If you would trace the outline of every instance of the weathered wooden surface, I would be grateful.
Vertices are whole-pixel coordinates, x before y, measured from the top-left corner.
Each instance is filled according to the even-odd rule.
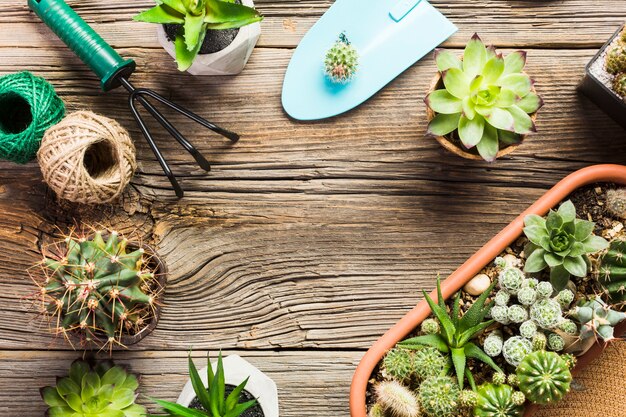
[[[575,91],[586,63],[626,17],[626,2],[616,0],[516,1],[510,0],[432,1],[461,28],[445,45],[458,49],[474,31],[504,50],[523,48],[529,51],[528,69],[546,103],[538,118],[538,131],[511,156],[492,164],[463,161],[442,151],[432,139],[424,137],[426,123],[423,96],[435,68],[430,55],[407,71],[366,104],[344,116],[316,123],[295,123],[281,111],[280,93],[284,71],[299,39],[332,2],[328,1],[257,1],[265,16],[263,35],[245,71],[237,77],[194,78],[177,72],[170,57],[159,47],[152,25],[129,22],[133,14],[149,6],[152,1],[93,0],[70,3],[125,56],[136,59],[140,68],[133,78],[137,84],[155,89],[207,117],[242,134],[242,140],[233,147],[180,118],[172,118],[215,165],[207,175],[166,134],[157,134],[158,141],[188,194],[178,202],[130,117],[123,92],[100,93],[94,76],[27,9],[24,1],[6,0],[0,19],[0,74],[26,69],[50,79],[72,110],[88,108],[118,119],[136,139],[140,170],[120,204],[95,210],[57,202],[42,183],[36,163],[20,166],[0,162],[0,320],[0,414],[42,415],[37,389],[60,375],[76,355],[51,337],[30,311],[26,298],[33,290],[25,270],[38,259],[38,247],[54,224],[63,227],[79,221],[108,225],[153,243],[172,270],[163,315],[156,332],[130,351],[115,354],[145,376],[144,392],[174,399],[183,385],[186,349],[236,349],[274,377],[280,388],[284,415],[347,415],[347,396],[351,374],[363,351],[419,300],[419,289],[432,287],[436,274],[447,275],[556,181],[578,168],[599,162],[626,163],[626,132]]]

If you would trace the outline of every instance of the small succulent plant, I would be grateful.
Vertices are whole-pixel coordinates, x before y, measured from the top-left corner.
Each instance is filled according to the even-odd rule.
[[[160,24],[172,24],[180,26],[175,41],[176,59],[179,71],[185,71],[190,68],[198,54],[204,41],[208,29],[218,30],[239,28],[262,20],[262,16],[253,8],[226,0],[156,0],[156,6],[135,16],[134,20],[144,22]]]
[[[558,352],[562,351],[565,347],[565,341],[562,336],[556,333],[549,333],[547,341],[547,345],[550,350]]]
[[[606,65],[605,65],[607,72],[615,75],[621,73],[626,72],[626,45],[622,42],[618,42],[608,50],[606,57]]]
[[[561,306],[562,308],[566,308],[570,306],[573,301],[574,301],[575,295],[572,291],[568,289],[564,289],[558,293],[555,299]]]
[[[540,272],[546,268],[550,268],[550,280],[553,286],[558,290],[564,289],[571,275],[578,277],[583,277],[587,274],[589,266],[588,254],[598,252],[608,247],[608,242],[604,239],[593,234],[594,224],[593,222],[576,218],[576,210],[573,203],[568,200],[562,204],[557,211],[551,210],[546,218],[532,214],[527,216],[524,220],[524,233],[530,242],[524,250],[527,257],[524,270],[529,273]]]
[[[509,306],[507,312],[508,320],[513,323],[521,323],[527,320],[528,316],[528,312],[526,308],[517,304]]]
[[[503,345],[502,354],[505,360],[511,365],[516,366],[523,360],[525,356],[532,352],[532,344],[529,340],[524,338],[520,336],[512,336],[505,341]]]
[[[493,384],[487,383],[480,386],[477,392],[478,396],[478,400],[473,412],[473,415],[477,417],[521,417],[524,411],[523,402],[519,404],[519,396],[514,395],[516,391],[510,386],[506,384]]]
[[[530,308],[530,317],[541,329],[554,329],[563,319],[561,305],[557,301],[547,298],[536,301]]]
[[[502,351],[503,345],[503,339],[501,331],[497,330],[494,330],[486,337],[483,343],[483,349],[488,356],[492,357],[496,357],[500,355]]]
[[[621,303],[626,302],[626,240],[618,239],[611,242],[608,251],[601,257],[598,269],[597,279],[608,294],[611,302],[616,303]]]
[[[416,395],[408,388],[397,381],[391,380],[381,382],[375,386],[375,391],[377,402],[384,411],[388,411],[391,415],[399,417],[420,417],[420,407]]]
[[[138,385],[137,378],[119,366],[115,366],[111,361],[101,362],[92,367],[89,363],[78,359],[70,367],[69,376],[57,380],[56,387],[49,386],[41,389],[41,393],[43,400],[49,407],[46,414],[51,417],[102,417],[106,416],[125,417],[146,417],[146,409],[142,406],[135,404],[136,392]]]
[[[528,286],[520,289],[517,294],[517,298],[520,303],[525,306],[530,306],[536,301],[537,297],[537,292],[535,288]]]
[[[154,316],[158,295],[162,291],[155,278],[154,269],[143,249],[130,249],[128,240],[120,238],[116,232],[109,232],[106,241],[101,231],[97,231],[91,235],[79,236],[73,233],[66,237],[62,243],[51,249],[41,264],[42,280],[37,277],[33,278],[39,289],[38,295],[44,308],[43,314],[56,326],[56,332],[65,336],[68,341],[72,341],[70,335],[78,335],[82,345],[94,344],[111,348],[115,344],[121,345],[124,334],[135,334],[145,327],[150,319]]]
[[[522,72],[526,62],[526,53],[522,51],[513,52],[505,57],[496,53],[495,48],[485,46],[476,33],[466,45],[462,60],[450,51],[438,50],[435,56],[438,69],[441,73],[444,88],[431,92],[424,101],[437,114],[428,126],[429,133],[442,136],[457,130],[460,141],[468,149],[476,147],[479,154],[487,161],[494,161],[501,144],[518,143],[521,139],[521,135],[535,131],[535,125],[530,115],[536,112],[543,104],[539,96],[533,92],[532,82],[529,76]]]
[[[206,388],[190,355],[189,354],[188,363],[190,378],[195,394],[203,409],[193,409],[172,402],[156,399],[152,400],[167,413],[167,417],[238,417],[246,411],[258,404],[256,399],[240,403],[240,396],[248,381],[248,377],[234,389],[227,397],[224,393],[226,388],[222,355],[220,351],[218,358],[216,369],[214,373],[208,353],[207,357],[208,364],[207,369],[207,379],[208,383]]]
[[[533,351],[545,350],[547,347],[547,337],[544,333],[540,332],[537,332],[531,341]]]
[[[537,351],[527,355],[517,368],[517,373],[520,383],[519,388],[531,402],[539,404],[545,404],[559,401],[569,391],[572,378],[568,365],[556,352]]]
[[[506,267],[500,271],[498,275],[498,283],[500,288],[506,292],[511,295],[516,295],[518,291],[522,288],[522,284],[525,278],[524,272],[518,268],[514,267]]]
[[[522,323],[519,328],[519,332],[522,337],[529,339],[531,339],[537,334],[538,328],[535,322],[531,320],[527,320]]]
[[[432,346],[441,352],[450,356],[456,373],[459,387],[463,389],[464,379],[467,378],[473,387],[474,383],[472,374],[466,366],[467,357],[476,359],[485,363],[497,371],[502,371],[489,356],[477,345],[471,341],[493,323],[493,320],[483,321],[491,308],[492,304],[485,306],[486,300],[496,283],[492,283],[490,287],[480,295],[464,315],[460,318],[459,304],[461,292],[457,292],[453,302],[452,312],[448,313],[441,291],[440,279],[438,277],[437,284],[438,303],[434,302],[424,290],[424,296],[434,315],[438,320],[441,326],[441,331],[437,334],[424,335],[404,340],[397,345],[408,349],[420,350],[425,346]]]
[[[429,318],[425,320],[424,320],[421,325],[421,329],[422,333],[427,335],[439,333],[441,329],[439,323],[436,319]]]
[[[493,320],[499,323],[504,324],[509,324],[508,307],[505,305],[494,305],[490,311],[491,316]]]
[[[462,390],[459,396],[459,405],[464,408],[471,408],[475,407],[478,401],[478,396],[476,392],[471,390]]]
[[[606,200],[605,207],[609,213],[617,217],[622,219],[626,219],[626,188],[621,188],[617,189],[611,189],[606,192]],[[622,80],[626,80],[626,78],[623,74],[621,77]]]
[[[614,327],[621,322],[626,319],[626,313],[620,312],[612,309],[601,299],[596,297],[581,304],[575,307],[569,312],[569,316],[581,324],[580,333],[580,339],[602,339],[605,343],[615,339],[614,332]]]
[[[383,359],[383,368],[388,375],[400,381],[409,381],[413,374],[414,369],[413,356],[413,352],[404,349],[394,348],[387,352]]]
[[[626,98],[626,72],[616,75],[613,81],[612,85],[613,87],[613,91],[623,98]]]
[[[423,348],[416,351],[414,355],[414,373],[418,380],[423,380],[429,377],[441,374],[448,363],[448,359],[437,349],[429,346]]]
[[[324,61],[324,71],[327,77],[333,82],[343,84],[347,83],[353,79],[357,72],[359,64],[359,57],[356,49],[348,39],[345,33],[341,33],[338,39],[332,47],[326,53]]]
[[[430,417],[451,417],[455,415],[460,406],[460,396],[461,392],[458,386],[452,378],[445,376],[435,376],[427,379],[421,383],[418,392],[419,401],[423,412]]]
[[[380,403],[374,403],[370,408],[368,412],[368,417],[385,417],[386,413],[383,407]]]
[[[499,385],[507,383],[506,382],[507,377],[505,373],[501,372],[495,372],[492,376],[492,383],[496,385]]]
[[[501,306],[507,306],[510,300],[510,295],[507,291],[501,290],[499,290],[495,295],[494,300],[495,304]]]

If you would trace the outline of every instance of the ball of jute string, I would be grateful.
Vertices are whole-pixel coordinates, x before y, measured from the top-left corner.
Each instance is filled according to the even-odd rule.
[[[65,113],[65,107],[63,102],[56,94],[53,87],[45,79],[35,76],[29,72],[20,72],[0,77],[0,158],[22,164],[34,159],[45,131],[62,119]]]
[[[99,204],[111,202],[119,196],[130,181],[136,168],[135,148],[127,131],[114,120],[88,111],[79,111],[69,115],[58,124],[46,131],[37,156],[45,182],[60,198],[75,202],[89,204]]]

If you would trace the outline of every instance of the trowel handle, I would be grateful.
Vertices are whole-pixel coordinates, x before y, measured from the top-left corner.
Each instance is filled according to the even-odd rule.
[[[101,37],[63,0],[28,0],[28,5],[57,36],[100,78],[102,90],[107,91],[120,85],[116,77],[121,76],[128,77],[135,68],[134,61],[124,59]]]

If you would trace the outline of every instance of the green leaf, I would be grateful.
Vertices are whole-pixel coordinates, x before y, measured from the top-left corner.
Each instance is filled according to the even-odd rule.
[[[485,303],[496,284],[495,280],[474,302],[459,321],[459,330],[462,332],[475,326],[482,322],[490,309],[491,308],[485,308]]]
[[[544,258],[546,251],[543,249],[536,249],[529,255],[525,263],[524,268],[524,272],[535,273],[543,270],[548,266]]]
[[[564,260],[564,257],[558,255],[550,252],[546,252],[544,256],[544,259],[549,267],[552,268],[563,264]]]
[[[590,221],[579,219],[575,219],[575,231],[574,236],[576,240],[581,242],[588,238],[592,233],[594,229],[595,223]]]
[[[462,63],[460,59],[453,53],[447,50],[436,49],[435,54],[435,58],[438,70],[442,72],[452,68],[462,69]]]
[[[156,2],[159,2],[173,9],[183,15],[187,15],[187,10],[185,6],[182,2],[181,0],[159,0]]]
[[[563,225],[564,221],[561,215],[556,212],[551,210],[548,215],[546,219],[546,229],[552,232],[558,231],[561,227]]]
[[[501,56],[497,56],[488,60],[485,65],[482,71],[482,74],[487,84],[492,84],[496,82],[500,77],[503,73],[505,66],[504,60]]]
[[[603,238],[599,236],[592,235],[585,239],[582,243],[586,254],[587,253],[595,253],[605,249],[609,247],[609,243]]]
[[[477,145],[477,149],[482,158],[489,162],[495,161],[499,148],[498,137],[498,133],[497,129],[490,125],[491,124],[486,123],[484,128],[483,135],[480,141]]]
[[[546,223],[544,218],[538,215],[534,214],[528,214],[524,219],[524,225],[527,226],[540,226],[541,228],[545,228]],[[546,231],[545,236],[548,236]]]
[[[448,345],[444,338],[439,334],[432,334],[428,335],[424,335],[415,337],[399,342],[398,345],[404,348],[413,350],[417,350],[421,349],[425,346],[429,346],[434,348],[444,353],[448,353],[449,349]]]
[[[568,256],[572,256],[572,257],[585,255],[587,253],[585,250],[583,243],[579,242],[574,242],[572,245],[568,254]]]
[[[463,331],[459,340],[458,346],[462,346],[472,339],[477,336],[494,323],[494,320],[490,320],[478,324],[468,329]]]
[[[504,109],[493,107],[489,115],[485,116],[486,121],[491,125],[496,128],[505,130],[514,131],[514,119],[510,112]]]
[[[150,9],[145,11],[133,17],[133,20],[145,22],[149,23],[166,24],[183,24],[185,20],[184,15],[171,8],[164,5],[158,5]]]
[[[485,353],[478,346],[471,342],[468,342],[464,348],[466,356],[472,358],[479,360],[485,363],[491,367],[498,372],[503,372],[501,368]]]
[[[506,74],[518,73],[522,71],[526,63],[526,52],[522,51],[517,51],[509,54],[504,58],[505,68],[503,73]]]
[[[517,101],[516,105],[527,113],[532,114],[539,110],[543,104],[542,99],[536,94],[530,91],[527,95]]]
[[[61,417],[74,416],[75,412],[70,407],[66,406],[56,406],[48,409],[46,415],[49,417]]]
[[[216,29],[238,28],[262,20],[262,17],[256,9],[247,6],[216,0],[206,0],[207,7],[204,22],[209,24],[209,28]]]
[[[462,100],[452,95],[444,89],[434,91],[427,96],[425,100],[426,104],[434,111],[441,114],[456,114],[461,112],[463,107],[462,104]]]
[[[181,405],[171,402],[152,398],[150,399],[166,411],[170,413],[171,416],[184,417],[207,417],[207,415],[201,411],[185,407]]]
[[[470,92],[474,92],[478,90],[482,85],[484,80],[484,77],[481,75],[477,75],[470,83]]]
[[[505,88],[501,88],[498,98],[495,104],[496,107],[505,108],[512,106],[516,101],[517,97],[513,91]]]
[[[94,396],[99,389],[101,384],[99,375],[95,371],[91,371],[86,374],[83,377],[81,385],[81,392],[80,394],[83,401],[87,401],[90,398]]]
[[[123,410],[124,412],[125,417],[146,417],[146,408],[143,406],[136,404],[133,405]]]
[[[469,95],[470,91],[469,87],[471,80],[464,72],[456,68],[451,68],[443,73],[443,80],[446,90],[452,95],[460,99],[462,99]]]
[[[477,390],[476,384],[473,376],[469,368],[466,368],[465,371],[465,375],[467,379],[472,390],[475,391]]]
[[[576,217],[576,210],[574,205],[571,200],[567,200],[566,202],[562,203],[560,207],[558,208],[557,212],[562,219],[564,223],[573,222]]]
[[[462,114],[466,117],[471,120],[476,116],[476,112],[474,107],[474,103],[469,96],[462,100]]]
[[[66,403],[59,394],[57,390],[53,387],[47,386],[49,387],[45,387],[41,390],[41,394],[43,401],[50,407],[61,406],[65,406]]]
[[[249,376],[231,392],[226,399],[225,404],[225,408],[227,411],[233,409],[238,403],[241,393],[247,384],[249,379]]]
[[[569,257],[569,256],[564,259],[563,263],[563,267],[572,275],[579,277],[584,277],[587,273],[587,264],[582,256],[574,257]]]
[[[215,377],[215,384],[217,387],[217,398],[218,408],[221,414],[225,413],[224,412],[225,396],[225,377],[222,356],[222,354],[220,350],[218,357],[217,367]]]
[[[203,382],[193,361],[190,353],[188,356],[188,366],[191,383],[195,393],[199,401],[206,410],[210,409],[211,400],[208,392]],[[207,366],[211,367],[210,360]]]
[[[124,383],[127,375],[125,371],[122,367],[118,366],[114,366],[104,373],[101,379],[101,385],[116,385]]]
[[[112,399],[112,404],[115,408],[119,409],[123,409],[133,404],[135,399],[135,393],[131,390],[124,389],[122,390],[116,390],[115,395]]]
[[[565,269],[563,265],[555,267],[550,270],[550,281],[553,287],[558,291],[562,290],[566,287],[570,277],[570,273]]]
[[[463,388],[465,368],[466,364],[466,359],[465,352],[464,348],[452,348],[450,353],[457,377],[459,387],[462,389]]]
[[[256,405],[257,401],[255,400],[250,400],[250,401],[243,403],[239,404],[232,410],[228,412],[223,416],[225,417],[237,417],[242,414],[248,409]]]
[[[487,55],[487,51],[485,46],[476,33],[466,45],[463,56],[463,72],[467,74],[471,78],[473,78],[480,73],[486,63]]]
[[[462,115],[459,121],[458,129],[459,137],[464,146],[469,149],[477,145],[482,139],[485,126],[485,121],[482,116],[478,116],[471,120],[466,117]]]
[[[184,33],[185,43],[188,51],[193,51],[197,47],[200,37],[201,32],[205,31],[203,19],[204,19],[204,15],[197,16],[191,15],[187,15],[185,18],[184,29]]]
[[[498,85],[504,88],[511,90],[518,96],[523,97],[527,95],[531,90],[532,84],[530,79],[527,75],[523,74],[509,74],[502,77],[498,80]]]
[[[83,401],[81,398],[81,396],[75,393],[70,393],[65,396],[65,400],[68,406],[69,405],[74,411],[78,412],[83,411]]]
[[[536,131],[535,125],[532,119],[526,112],[515,105],[512,105],[506,109],[513,117],[515,133],[521,134],[525,134]]]
[[[428,133],[432,135],[436,135],[441,136],[446,135],[453,131],[457,129],[461,115],[461,112],[456,114],[449,115],[445,114],[437,114],[431,121],[428,126]]]
[[[504,130],[498,130],[498,139],[501,144],[509,145],[519,143],[521,142],[521,136],[513,132],[508,131]]]
[[[206,31],[202,31],[195,49],[191,51],[188,50],[185,41],[184,37],[182,34],[182,28],[177,35],[175,40],[176,60],[178,64],[178,71],[186,71],[192,66],[193,62],[197,56],[206,35]]]
[[[453,307],[451,317],[453,324],[457,330],[458,335],[459,325],[460,308],[461,292],[457,291],[455,296],[453,300]]]
[[[424,297],[431,309],[433,313],[439,321],[443,329],[443,334],[448,344],[451,344],[456,330],[445,309],[436,304],[428,294],[423,290]]]

